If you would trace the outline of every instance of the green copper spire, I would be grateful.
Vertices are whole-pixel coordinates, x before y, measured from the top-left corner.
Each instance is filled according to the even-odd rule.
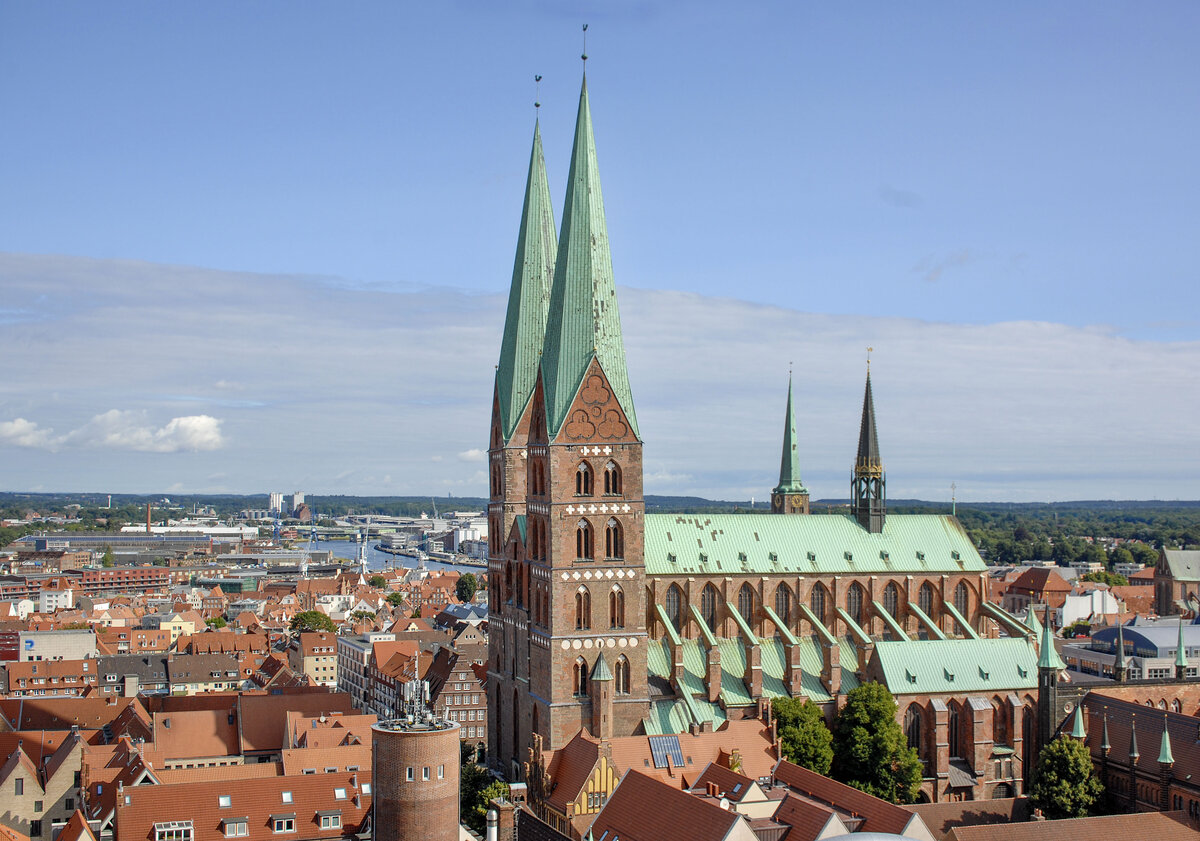
[[[509,440],[533,393],[542,352],[557,245],[555,223],[547,180],[539,127],[536,123],[501,350],[496,379],[499,398],[501,430],[505,443]]]
[[[602,652],[601,652],[598,657],[590,676],[590,681],[609,681],[614,680],[613,674],[607,665],[606,660]]]
[[[1185,647],[1183,618],[1180,615],[1178,626],[1178,637],[1177,650],[1174,664],[1177,669],[1182,669],[1186,670],[1188,664]]]
[[[852,513],[861,525],[871,533],[881,533],[886,516],[886,480],[879,451],[870,375],[868,368],[863,404],[859,443],[852,480]]]
[[[1083,709],[1081,705],[1076,705],[1075,712],[1073,718],[1073,726],[1070,734],[1072,738],[1082,740],[1086,739],[1086,733],[1084,725]]]
[[[573,150],[550,301],[542,364],[548,431],[551,439],[558,433],[592,359],[598,360],[635,436],[639,434],[628,379],[622,335],[585,77],[581,91]]]
[[[1114,664],[1114,672],[1119,673],[1118,680],[1122,678],[1126,667],[1125,656],[1125,647],[1123,631],[1124,624],[1119,623]]]
[[[1064,670],[1066,666],[1056,650],[1054,645],[1049,613],[1049,607],[1047,607],[1046,617],[1042,632],[1038,664],[1038,669],[1052,669],[1058,671]]]
[[[1103,719],[1102,739],[1100,747],[1105,754],[1111,749],[1107,720],[1107,714],[1105,711]]]
[[[779,485],[774,489],[774,493],[808,493],[803,485],[800,474],[795,418],[793,409],[792,380],[789,374],[789,381],[782,454],[779,481]]]
[[[1035,639],[1040,639],[1042,632],[1042,627],[1036,615],[1036,612],[1031,604],[1027,611],[1027,615],[1025,619],[1025,625],[1033,632]]]
[[[1175,761],[1173,756],[1169,733],[1167,716],[1164,713],[1164,728],[1160,748],[1160,753],[1158,758],[1158,762],[1163,765],[1172,765]]]
[[[1136,729],[1136,720],[1131,720],[1130,735],[1129,758],[1135,762],[1140,756],[1137,740]]]

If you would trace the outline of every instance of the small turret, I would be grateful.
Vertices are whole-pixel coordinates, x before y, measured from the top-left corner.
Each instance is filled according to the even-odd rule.
[[[882,533],[886,516],[886,478],[879,452],[870,376],[869,371],[866,380],[858,449],[852,480],[852,510],[857,521],[871,533]]]
[[[1086,740],[1087,734],[1085,729],[1084,720],[1083,709],[1082,705],[1077,705],[1073,717],[1073,725],[1070,734],[1071,737],[1080,741]]]
[[[1183,619],[1181,615],[1178,624],[1178,634],[1177,649],[1175,657],[1175,679],[1178,681],[1185,681],[1188,663],[1186,655]]]
[[[1124,624],[1118,624],[1118,631],[1114,664],[1114,680],[1119,683],[1124,682],[1127,674],[1123,628]]]

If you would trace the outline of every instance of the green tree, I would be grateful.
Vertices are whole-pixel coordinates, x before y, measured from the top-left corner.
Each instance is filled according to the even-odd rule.
[[[101,560],[102,566],[106,568],[112,568],[115,563],[115,558],[111,546],[106,545]]]
[[[476,577],[473,573],[467,572],[460,577],[456,585],[456,595],[461,602],[470,602],[473,598],[478,589],[478,581]]]
[[[460,781],[460,809],[463,823],[482,836],[486,829],[486,814],[490,800],[499,797],[507,797],[509,793],[508,785],[494,778],[483,768],[470,761],[462,765]]]
[[[386,598],[386,601],[392,606],[397,607],[403,604],[405,600],[403,593],[397,592],[390,592]]]
[[[214,618],[206,620],[206,624],[210,627],[219,629],[227,627],[227,620],[223,617],[219,616]]]
[[[839,713],[833,734],[833,754],[832,775],[837,779],[871,794],[896,803],[912,803],[919,791],[923,767],[916,750],[908,746],[902,730],[896,719],[897,704],[889,691],[881,683],[869,682],[856,687],[847,694],[846,704]]]
[[[351,618],[356,621],[360,622],[374,619],[376,615],[372,611],[360,610],[352,613]]]
[[[368,580],[368,584],[372,587],[382,589],[387,586],[387,579],[383,576],[379,574],[373,574]]]
[[[337,626],[328,615],[311,609],[297,614],[291,619],[290,628],[293,632],[321,631],[336,632]]]
[[[777,698],[772,703],[773,716],[777,723],[778,734],[784,756],[790,761],[826,776],[829,772],[833,756],[832,735],[825,723],[820,707],[806,699],[796,698]]]
[[[1102,570],[1098,572],[1088,573],[1081,577],[1081,580],[1098,583],[1102,583],[1111,586],[1127,586],[1129,582],[1126,576]]]
[[[1081,817],[1087,816],[1097,804],[1104,788],[1095,774],[1089,750],[1083,743],[1067,737],[1060,737],[1052,741],[1041,750],[1029,795],[1032,803],[1050,819]]]

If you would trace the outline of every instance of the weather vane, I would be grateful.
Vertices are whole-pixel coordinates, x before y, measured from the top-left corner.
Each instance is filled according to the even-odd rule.
[[[540,75],[535,75],[535,109],[540,109],[540,81],[544,78]]]
[[[586,33],[588,29],[588,24],[582,24],[583,36],[583,52],[581,57],[584,62],[588,59],[586,47]]]
[[[870,355],[873,351],[873,347],[867,347],[867,366],[868,374],[870,367]]]

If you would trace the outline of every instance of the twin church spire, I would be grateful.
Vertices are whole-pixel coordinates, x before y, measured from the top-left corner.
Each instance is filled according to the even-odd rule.
[[[534,392],[539,371],[542,379],[548,433],[552,441],[562,426],[592,360],[598,361],[635,436],[638,432],[626,365],[585,75],[581,92],[560,236],[556,240],[540,136],[536,127],[500,360],[497,370],[502,436],[508,442]]]

